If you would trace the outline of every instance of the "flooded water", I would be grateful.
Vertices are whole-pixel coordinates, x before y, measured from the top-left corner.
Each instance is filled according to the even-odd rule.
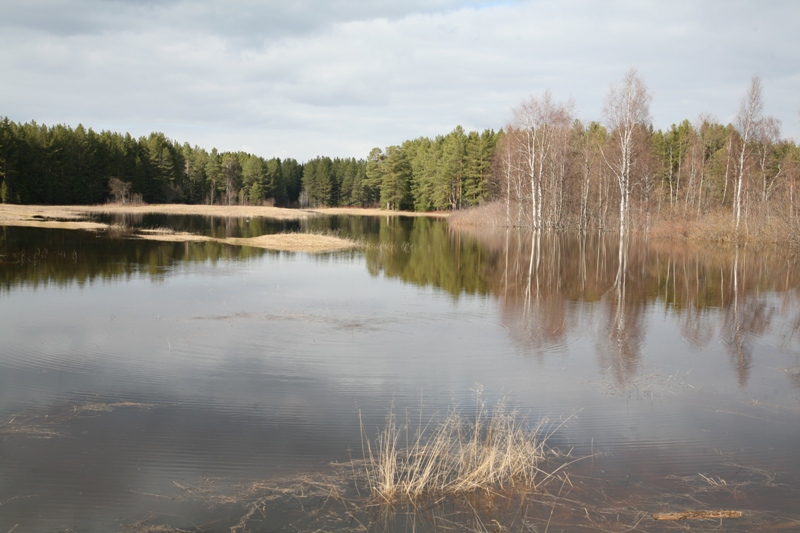
[[[634,241],[622,245],[613,237],[503,232],[474,234],[450,230],[443,220],[336,216],[289,223],[244,219],[151,216],[121,221],[132,227],[164,227],[222,237],[245,237],[280,231],[332,231],[364,242],[362,250],[320,255],[274,252],[215,243],[176,243],[121,239],[90,232],[1,227],[0,237],[0,532],[420,530],[521,531],[799,530],[800,519],[800,267],[780,250],[716,251]],[[541,502],[497,514],[448,515],[446,528],[424,516],[398,519],[351,512],[356,493],[334,498],[320,487],[348,474],[345,464],[363,458],[362,435],[373,438],[390,412],[429,419],[457,406],[471,414],[478,395],[490,405],[503,399],[532,425],[546,417],[557,428],[547,443],[561,453],[567,475],[540,491]],[[743,511],[739,519],[655,522],[650,514],[709,509]]]

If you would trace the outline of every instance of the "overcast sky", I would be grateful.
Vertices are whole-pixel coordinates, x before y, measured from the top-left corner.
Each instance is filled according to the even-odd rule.
[[[63,123],[144,135],[157,130],[182,143],[306,160],[317,155],[366,157],[372,147],[398,144],[409,138],[445,134],[459,124],[468,129],[501,128],[524,97],[550,89],[557,100],[574,99],[579,119],[601,120],[602,104],[610,85],[635,66],[653,94],[651,114],[658,129],[708,112],[724,123],[731,120],[753,74],[762,76],[766,112],[782,120],[782,135],[800,140],[800,30],[800,1],[646,1],[314,0],[181,1],[177,0],[0,0],[0,114],[18,122]]]

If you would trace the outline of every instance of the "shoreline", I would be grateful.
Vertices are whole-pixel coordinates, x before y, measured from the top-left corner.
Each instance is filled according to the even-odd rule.
[[[191,215],[230,217],[255,217],[282,220],[302,220],[318,216],[330,215],[428,217],[433,218],[448,218],[451,213],[439,211],[431,212],[389,211],[376,208],[344,207],[332,207],[300,209],[262,206],[232,206],[196,204],[159,204],[137,205],[106,204],[98,205],[34,205],[0,204],[0,225],[25,225],[26,222],[35,227],[33,223],[56,219],[80,221],[89,214],[142,214]]]
[[[0,226],[93,231],[112,231],[119,226],[86,220],[89,215],[101,213],[116,214],[155,214],[198,215],[228,217],[256,217],[283,220],[301,220],[322,215],[311,211],[269,207],[189,205],[181,204],[135,206],[108,205],[88,206],[51,206],[0,204]],[[231,238],[221,239],[189,233],[178,233],[143,230],[122,237],[135,239],[165,242],[215,242],[237,246],[246,246],[279,251],[317,253],[333,252],[354,249],[360,246],[357,242],[329,235],[310,233],[287,233],[247,238]]]

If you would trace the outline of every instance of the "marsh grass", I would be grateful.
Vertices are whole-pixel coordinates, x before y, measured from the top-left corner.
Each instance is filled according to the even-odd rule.
[[[424,424],[420,420],[414,429],[408,419],[400,424],[392,411],[388,416],[385,426],[373,443],[367,436],[362,424],[362,445],[364,456],[364,481],[373,502],[387,505],[414,504],[424,501],[435,501],[469,495],[491,496],[536,492],[540,485],[553,478],[553,474],[542,470],[541,465],[553,452],[547,448],[546,442],[555,429],[545,420],[540,420],[534,427],[528,427],[517,410],[509,410],[502,400],[490,409],[480,399],[474,414],[468,415],[453,407],[441,421],[431,420]]]

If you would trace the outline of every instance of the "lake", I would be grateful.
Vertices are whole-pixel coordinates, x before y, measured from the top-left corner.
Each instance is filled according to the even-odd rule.
[[[520,230],[457,232],[442,219],[332,216],[299,221],[151,215],[110,220],[136,228],[167,228],[218,237],[247,237],[276,232],[330,232],[362,242],[362,249],[321,255],[267,251],[212,242],[155,242],[81,231],[0,226],[0,531],[106,531],[549,531],[800,530],[800,267],[784,250],[720,250],[632,240],[621,244],[614,235],[537,234]],[[550,455],[543,469],[560,471],[533,495],[469,509],[451,502],[419,509],[377,509],[356,483],[367,441],[372,443],[391,413],[412,432],[456,410],[468,417],[502,403],[525,425],[544,423]],[[742,518],[655,522],[652,513],[708,510],[741,510]]]

